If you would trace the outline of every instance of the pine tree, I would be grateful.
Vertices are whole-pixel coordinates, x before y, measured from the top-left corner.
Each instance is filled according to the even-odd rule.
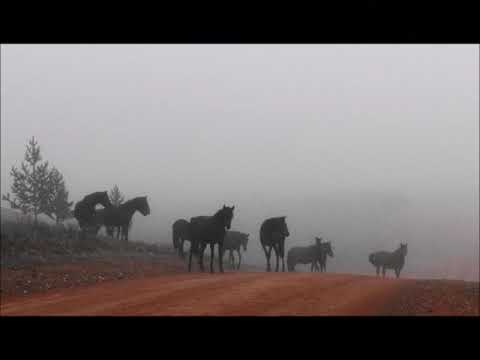
[[[113,205],[118,207],[120,205],[124,202],[124,198],[123,194],[119,191],[119,189],[117,185],[115,185],[110,191],[110,192],[109,196],[112,204]]]
[[[117,185],[115,185],[110,191],[109,195],[112,205],[117,207],[123,203],[125,199],[123,195],[120,191]],[[107,228],[107,233],[109,233],[113,235],[114,228],[112,227],[108,229]],[[120,227],[117,227],[117,237],[120,232]]]
[[[54,220],[58,224],[71,216],[71,207],[74,203],[68,201],[69,194],[66,188],[65,182],[61,173],[54,167],[51,172],[50,182],[51,190],[51,198],[49,204],[49,209],[47,215]]]
[[[34,217],[33,232],[33,236],[35,240],[38,228],[38,214],[43,213],[48,213],[52,191],[51,174],[48,167],[48,161],[42,162],[42,158],[40,153],[40,149],[34,137],[32,137],[26,147],[25,160],[21,165],[20,170],[13,166],[10,173],[13,178],[13,182],[11,190],[15,198],[11,200],[10,193],[3,195],[2,199],[9,202],[12,208],[20,209],[24,214],[33,213]]]

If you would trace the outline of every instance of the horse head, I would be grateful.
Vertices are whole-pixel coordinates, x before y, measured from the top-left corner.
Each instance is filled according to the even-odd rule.
[[[140,211],[144,217],[150,214],[150,208],[147,200],[147,196],[145,196],[139,198],[139,204],[138,211]]]
[[[112,207],[112,204],[108,195],[108,192],[106,191],[102,192],[100,192],[99,196],[98,201],[104,208],[108,208]]]
[[[234,214],[233,215],[234,207],[236,206],[229,207],[224,205],[223,208],[216,213],[220,218],[223,226],[227,229],[231,229],[231,222],[233,218]]]
[[[323,245],[327,255],[331,257],[335,257],[334,256],[330,240],[329,242],[326,242],[321,245]]]
[[[290,235],[286,221],[286,216],[281,216],[283,217],[280,217],[281,222],[280,225],[280,231],[283,236],[288,237]]]
[[[407,243],[403,244],[404,243],[401,243],[399,249],[402,255],[405,256],[407,255]]]

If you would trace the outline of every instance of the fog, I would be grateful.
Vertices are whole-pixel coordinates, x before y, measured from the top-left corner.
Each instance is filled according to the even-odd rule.
[[[286,215],[290,233],[285,247],[312,244],[316,235],[333,242],[335,257],[328,262],[328,271],[374,273],[366,258],[372,250],[395,250],[401,241],[409,244],[404,272],[412,276],[447,277],[478,280],[479,244],[478,196],[479,178],[479,48],[474,45],[1,45],[1,193],[10,192],[10,167],[21,163],[28,138],[36,136],[44,158],[63,172],[73,202],[92,192],[110,190],[116,183],[127,199],[147,195],[152,215],[134,214],[131,239],[171,245],[171,224],[177,219],[212,214],[223,205],[236,205],[232,229],[252,234],[244,262],[265,266],[265,257],[259,243],[259,229],[264,218]]]

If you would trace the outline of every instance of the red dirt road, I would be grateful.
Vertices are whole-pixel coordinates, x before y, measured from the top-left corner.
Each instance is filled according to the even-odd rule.
[[[218,274],[198,273],[188,274],[182,273],[148,278],[117,281],[78,288],[54,290],[43,294],[33,294],[27,297],[8,297],[3,299],[1,305],[1,315],[138,315],[244,315],[262,316],[293,315],[472,315],[478,315],[478,283],[467,283],[462,281],[397,279],[345,274],[289,273],[230,273]]]

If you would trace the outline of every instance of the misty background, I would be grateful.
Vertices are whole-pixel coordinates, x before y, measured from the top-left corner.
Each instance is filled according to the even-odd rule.
[[[11,192],[11,165],[20,166],[28,138],[36,136],[43,157],[63,173],[73,202],[94,191],[107,191],[117,184],[127,199],[147,195],[152,215],[134,214],[131,239],[171,245],[171,226],[176,219],[212,214],[223,205],[236,205],[232,229],[252,234],[244,262],[265,266],[265,257],[259,243],[259,226],[267,217],[286,216],[290,234],[285,247],[312,244],[316,235],[333,241],[335,258],[328,260],[327,271],[374,273],[366,257],[374,250],[395,250],[401,241],[409,244],[404,273],[411,276],[448,277],[478,280],[479,246],[479,80],[479,50],[477,45],[1,45],[1,193]]]

